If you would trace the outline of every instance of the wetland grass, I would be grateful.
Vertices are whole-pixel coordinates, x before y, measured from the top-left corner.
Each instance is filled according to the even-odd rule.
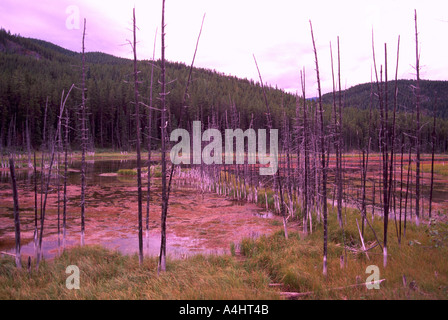
[[[157,259],[146,257],[140,267],[137,255],[124,255],[95,246],[71,249],[53,260],[44,261],[38,272],[29,273],[25,270],[16,270],[13,257],[0,257],[0,299],[218,299],[281,299],[280,291],[308,293],[302,299],[443,299],[448,299],[448,264],[446,260],[448,253],[448,241],[446,225],[433,221],[428,225],[410,226],[400,246],[397,241],[394,228],[390,228],[389,256],[387,269],[382,267],[382,253],[379,247],[375,247],[366,254],[360,251],[360,243],[356,222],[359,212],[348,209],[344,238],[340,233],[335,209],[331,208],[329,216],[328,259],[328,277],[323,277],[321,270],[322,241],[323,225],[317,222],[313,233],[305,237],[301,232],[291,232],[286,240],[280,226],[274,235],[245,238],[238,244],[231,245],[231,255],[199,255],[177,260],[169,260],[166,272],[157,276]],[[366,268],[370,265],[378,265],[380,272],[380,279],[386,279],[377,290],[368,290],[362,285],[367,280]],[[65,286],[66,277],[65,268],[70,265],[77,265],[80,270],[81,290],[68,290]],[[373,233],[366,228],[364,238],[367,247],[371,247],[375,241]],[[381,239],[382,220],[376,218],[372,225]],[[339,259],[344,253],[343,238],[349,250],[343,269]],[[359,287],[350,287],[355,284],[361,284]]]

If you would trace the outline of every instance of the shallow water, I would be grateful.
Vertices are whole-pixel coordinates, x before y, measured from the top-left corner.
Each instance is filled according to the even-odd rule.
[[[274,226],[268,221],[276,217],[253,204],[238,203],[214,194],[201,193],[194,187],[174,182],[170,201],[167,225],[167,255],[176,258],[182,258],[199,253],[204,254],[220,254],[230,252],[230,243],[237,243],[244,237],[273,232]],[[119,251],[124,254],[134,254],[138,252],[137,190],[136,177],[107,176],[121,169],[133,169],[136,165],[136,160],[98,160],[87,162],[86,225],[85,244],[98,244],[110,249]],[[17,171],[22,241],[21,253],[25,256],[34,256],[33,234],[34,228],[34,175],[33,170],[22,169]],[[149,230],[145,237],[146,213],[146,178],[144,178],[143,218],[144,255],[149,256],[158,256],[160,249],[160,236],[161,188],[160,179],[152,179],[151,186],[152,190],[148,222]],[[80,244],[80,161],[70,162],[70,170],[68,178],[67,247]],[[8,174],[3,174],[0,183],[0,250],[14,252],[14,230],[12,206],[12,194]],[[43,243],[43,253],[45,258],[52,258],[59,253],[58,228],[58,213],[56,183],[54,178],[52,189],[48,196],[48,201]],[[60,198],[61,207],[59,211],[60,217],[59,223],[62,224],[62,192]],[[40,177],[37,176],[38,184],[40,189]]]

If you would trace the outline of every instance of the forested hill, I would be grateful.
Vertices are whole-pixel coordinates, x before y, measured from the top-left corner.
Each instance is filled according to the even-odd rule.
[[[448,81],[442,81],[420,80],[421,96],[421,107],[424,114],[432,117],[433,113],[433,108],[435,107],[437,117],[448,119]],[[371,93],[378,94],[377,83],[367,83],[354,86],[346,90],[342,91],[345,106],[350,107],[355,107],[363,109],[369,109],[371,102]],[[398,80],[398,94],[397,99],[398,110],[404,112],[413,112],[415,109],[415,92],[416,80]],[[393,107],[395,84],[394,80],[387,83],[388,89],[388,105],[391,110]],[[333,93],[328,93],[323,96],[324,102],[329,104],[333,103]],[[373,101],[378,101],[375,97]]]
[[[11,143],[20,147],[26,146],[26,132],[30,132],[32,147],[38,150],[41,146],[44,135],[48,138],[55,130],[62,93],[68,91],[72,85],[76,86],[67,101],[71,129],[69,139],[72,148],[79,148],[80,123],[78,114],[81,103],[81,54],[44,41],[25,38],[0,30],[0,152],[8,143],[8,136],[12,135]],[[132,150],[136,141],[133,72],[133,61],[98,52],[86,53],[86,77],[89,143],[89,148],[115,148],[121,150]],[[235,127],[242,128],[267,128],[265,97],[258,82],[226,75],[209,69],[194,68],[184,115],[182,127],[195,120],[202,120],[204,127],[211,126],[220,129]],[[344,101],[342,133],[346,150],[359,148],[369,131],[370,83],[348,89],[344,94]],[[432,126],[425,124],[432,123],[432,102],[437,100],[437,114],[448,118],[448,88],[445,82],[422,81],[422,105],[426,108],[423,113],[422,128],[423,145],[429,149]],[[170,115],[170,131],[178,126],[189,69],[184,63],[167,62],[168,97],[167,104]],[[296,97],[275,88],[270,87],[266,90],[274,127],[282,130],[287,127],[292,133],[296,128]],[[412,115],[413,109],[412,80],[399,82],[399,111],[397,137],[403,132],[411,136],[414,127]],[[139,93],[143,102],[149,105],[151,69],[154,65],[153,105],[159,109],[160,75],[160,62],[139,61]],[[141,125],[146,147],[148,120],[152,121],[153,148],[158,148],[160,133],[160,113],[155,110],[150,118],[148,108],[141,106]],[[437,150],[443,152],[448,151],[448,120],[439,118],[436,131]],[[332,93],[324,96],[324,120],[331,131]],[[316,127],[316,103],[311,99],[308,103],[311,123]],[[378,145],[373,134],[372,149]],[[374,122],[372,130],[378,130],[378,124]],[[389,91],[393,90],[393,85],[389,83]],[[393,100],[390,92],[390,107]]]
[[[15,124],[19,142],[25,130],[27,118],[32,136],[32,145],[39,147],[43,136],[44,116],[48,98],[48,128],[55,126],[57,113],[60,103],[62,91],[67,92],[73,83],[80,88],[81,78],[81,53],[70,51],[45,41],[25,38],[0,30],[0,109],[1,143],[6,146],[7,134],[12,118]],[[135,112],[132,75],[134,63],[130,60],[116,57],[103,53],[95,52],[86,54],[87,70],[87,107],[89,111],[89,128],[92,144],[98,147],[114,147],[124,149],[132,148],[135,127],[133,116]],[[184,119],[190,120],[203,119],[203,124],[214,121],[215,125],[223,127],[232,120],[232,115],[239,115],[237,127],[248,128],[251,122],[255,128],[266,127],[266,106],[261,87],[257,82],[225,75],[211,70],[195,68],[189,89],[188,112]],[[178,119],[190,67],[183,63],[167,62],[167,81],[169,81],[167,102],[172,116],[173,127]],[[268,88],[267,95],[275,127],[282,127],[284,110],[289,118],[294,117],[296,101],[294,96],[273,88]],[[140,71],[140,94],[145,103],[149,104],[151,65],[150,61],[140,61],[138,66]],[[77,110],[81,101],[81,92],[76,88],[71,94],[67,103],[74,129],[76,129]],[[154,105],[158,106],[160,62],[156,61],[154,71]],[[142,123],[144,131],[147,123],[147,111],[142,106]],[[157,117],[158,113],[154,111],[153,124],[154,131],[160,127]],[[70,137],[75,146],[77,141],[76,130],[72,130]]]

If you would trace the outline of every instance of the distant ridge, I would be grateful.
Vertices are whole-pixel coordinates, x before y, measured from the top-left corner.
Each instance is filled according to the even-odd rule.
[[[437,117],[448,118],[448,81],[420,80],[421,92],[421,104],[423,112],[428,116],[432,116],[433,108],[435,103]],[[367,83],[354,86],[342,92],[345,107],[353,107],[363,109],[368,109],[371,104],[372,83]],[[402,112],[412,112],[415,107],[415,101],[414,88],[417,82],[413,80],[398,80],[398,110]],[[391,110],[393,108],[395,81],[388,81],[388,105]],[[323,103],[333,104],[333,95],[331,92],[323,95]],[[373,82],[373,99],[374,105],[376,108],[378,99],[375,95],[377,94],[377,84]]]

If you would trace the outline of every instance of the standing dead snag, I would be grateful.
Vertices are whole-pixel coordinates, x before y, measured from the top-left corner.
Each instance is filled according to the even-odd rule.
[[[437,98],[436,96],[436,100],[433,106],[433,121],[432,142],[432,148],[431,169],[431,180],[430,185],[429,206],[429,218],[433,217],[432,216],[432,204],[433,196],[434,176],[434,165],[436,137],[436,110]]]
[[[82,149],[81,172],[81,204],[80,202],[81,210],[81,246],[85,245],[84,244],[85,224],[85,203],[86,181],[86,158],[85,160],[87,144],[86,111],[86,99],[85,94],[86,90],[85,85],[85,39],[86,23],[86,19],[84,19],[84,24],[82,44],[82,93],[81,116],[81,141]]]
[[[310,20],[310,26],[315,58],[316,70],[318,89],[318,104],[320,116],[320,124],[321,128],[320,137],[321,168],[322,172],[322,201],[323,211],[324,233],[323,260],[323,273],[326,277],[327,273],[327,233],[328,235],[327,224],[327,172],[326,168],[325,145],[325,130],[323,114],[322,98],[321,91],[319,71],[317,52],[314,37],[312,25]]]
[[[303,127],[304,161],[304,186],[303,190],[304,194],[303,213],[303,231],[306,235],[308,232],[308,225],[307,227],[308,219],[308,186],[309,164],[309,158],[308,129],[306,100],[306,96],[305,69],[300,72],[301,77],[301,81],[303,100]]]
[[[342,117],[340,108],[342,104],[341,99],[340,66],[340,62],[339,37],[337,38],[338,46],[338,67],[339,89],[339,116],[336,101],[336,92],[334,75],[333,60],[333,54],[332,52],[331,41],[330,44],[331,64],[333,84],[333,102],[334,124],[334,139],[336,162],[336,168],[335,179],[337,191],[337,217],[339,225],[341,228],[343,227],[342,214],[342,168],[341,131],[341,127],[342,125],[340,121],[341,117]]]
[[[149,94],[150,98],[149,97],[148,120],[148,139],[147,137],[148,158],[147,169],[148,167],[147,184],[147,194],[146,215],[146,237],[148,242],[149,234],[149,217],[150,205],[151,183],[151,158],[152,136],[152,123],[153,93],[153,84],[154,68],[155,56],[157,33],[157,29],[154,41],[153,55],[151,67],[150,90]],[[149,246],[149,241],[148,244]]]
[[[181,127],[183,119],[184,111],[186,111],[187,105],[186,107],[186,102],[189,95],[188,92],[189,86],[192,79],[192,74],[195,60],[199,43],[200,38],[202,33],[203,26],[205,18],[205,14],[204,14],[199,34],[197,40],[195,50],[192,61],[189,71],[188,77],[184,93],[182,100],[181,108],[178,122],[178,126]],[[176,165],[172,163],[169,177],[167,193],[167,203],[168,203],[171,190],[171,187],[173,175]]]
[[[46,210],[46,206],[51,177],[54,161],[55,155],[55,147],[60,128],[61,128],[61,122],[66,102],[74,86],[73,84],[70,89],[65,98],[61,99],[61,104],[60,113],[58,119],[58,124],[56,132],[50,146],[50,162],[48,171],[48,175],[45,186],[45,193],[43,202],[41,206],[42,210],[41,211],[41,224],[39,240],[37,256],[37,260],[36,269],[38,269],[40,261],[42,258],[42,245],[44,229],[45,221]],[[64,96],[64,91],[61,95]]]
[[[139,91],[138,84],[139,86],[138,75],[137,61],[136,42],[136,26],[135,7],[133,10],[133,41],[134,67],[134,93],[136,113],[136,141],[137,163],[137,177],[138,199],[138,232],[139,254],[139,263],[142,264],[143,262],[143,235],[142,212],[142,190],[141,167],[141,149],[140,142],[141,144],[140,122],[140,118]]]
[[[383,228],[384,232],[383,263],[385,268],[387,264],[387,233],[388,227],[389,205],[388,173],[388,146],[389,138],[388,134],[387,111],[387,47],[385,43],[385,77],[386,89],[384,94],[383,89],[383,81],[382,77],[383,73],[381,65],[380,72],[380,79],[378,76],[378,72],[376,62],[374,39],[373,30],[372,31],[372,48],[374,67],[379,100],[380,116],[379,148],[382,155],[382,165],[383,197],[382,199],[380,195],[380,202],[383,198],[383,213],[384,221]]]
[[[161,243],[159,259],[158,272],[166,271],[166,223],[168,202],[167,193],[166,168],[166,128],[167,124],[166,115],[166,81],[165,50],[165,0],[162,0],[162,12],[161,35],[161,91],[160,95],[161,97],[161,154],[162,176],[162,201],[161,224]]]
[[[399,56],[400,40],[400,36],[398,37],[397,54],[396,68],[395,77],[394,100],[393,119],[391,131],[390,145],[391,151],[390,162],[389,183],[388,198],[390,202],[392,192],[392,188],[395,183],[394,178],[394,152],[396,125],[397,100],[398,98],[398,74]],[[396,212],[394,207],[394,217],[396,223]]]
[[[34,178],[33,176],[34,184],[34,232],[33,236],[34,242],[33,240],[34,246],[34,254],[37,255],[38,235],[38,211],[37,190],[37,168],[36,157],[36,153],[34,150]]]
[[[69,135],[69,118],[68,107],[66,110],[65,126],[65,130],[64,149],[65,147],[64,156],[64,175],[63,198],[63,240],[62,244],[63,250],[65,250],[66,244],[66,236],[67,226],[66,222],[67,214],[67,200],[68,202],[67,193],[67,189],[68,167],[68,157]]]
[[[284,200],[281,181],[280,178],[280,170],[281,166],[279,163],[278,168],[276,175],[276,179],[274,176],[274,190],[275,188],[276,180],[278,183],[279,192],[280,200],[280,212],[283,218],[284,234],[286,239],[288,239],[287,225],[286,214],[284,207]],[[268,101],[266,94],[265,88],[263,84],[262,77],[256,60],[255,55],[253,55],[254,59],[256,65],[260,80],[260,82],[263,92],[265,102],[267,110],[266,117],[267,115],[267,125],[269,130],[273,129],[272,128],[272,119],[270,111],[270,109]],[[278,161],[278,159],[275,160]]]
[[[417,226],[419,225],[420,213],[420,164],[421,160],[420,155],[421,132],[420,127],[420,62],[418,40],[417,17],[417,12],[415,9],[415,31],[416,53],[416,81],[417,81],[415,89],[416,103],[416,204],[415,208],[416,212],[416,220]]]
[[[20,240],[20,225],[19,208],[18,195],[16,181],[14,163],[13,154],[10,154],[9,163],[12,189],[13,193],[14,209],[14,218],[15,240],[15,260],[17,268],[21,270],[21,256],[20,251],[21,247]]]
[[[26,127],[26,132],[25,132],[27,148],[28,160],[28,168],[33,168],[33,165],[31,159],[31,134],[29,126],[29,119],[28,112],[27,110]]]

